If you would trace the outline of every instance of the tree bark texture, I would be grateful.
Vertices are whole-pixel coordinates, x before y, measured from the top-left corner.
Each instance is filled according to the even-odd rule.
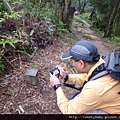
[[[94,7],[90,15],[90,20],[94,19],[93,18],[93,16],[96,16],[97,5],[95,4],[94,3]]]
[[[86,0],[84,0],[83,3],[83,4],[80,11],[81,14],[84,13],[84,9],[88,1]]]
[[[57,15],[57,8],[58,0],[55,0],[55,6],[54,11],[55,9],[55,15]]]
[[[118,21],[116,20],[120,18],[117,17],[120,11],[120,0],[116,0],[116,1],[111,12],[109,16],[108,23],[106,27],[104,37],[110,37],[116,24],[115,22]]]
[[[71,26],[74,15],[75,9],[75,7],[71,7],[71,0],[62,0],[61,6],[60,17],[60,18],[65,25],[66,23],[66,28],[68,28],[68,30]]]

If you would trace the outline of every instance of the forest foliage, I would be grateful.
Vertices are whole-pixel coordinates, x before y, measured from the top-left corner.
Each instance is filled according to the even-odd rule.
[[[63,37],[63,32],[71,33],[72,31],[71,25],[74,18],[74,12],[77,11],[79,12],[78,16],[82,17],[88,21],[90,21],[92,28],[96,28],[98,30],[103,33],[103,37],[105,37],[109,38],[116,43],[117,47],[116,46],[116,50],[120,50],[120,1],[118,0],[105,0],[107,1],[101,0],[47,0],[1,0],[0,3],[0,72],[1,72],[7,69],[6,67],[6,63],[11,63],[12,57],[21,53],[26,55],[27,57],[31,57],[30,53],[35,51],[36,49],[40,48],[44,48],[49,44],[53,44],[54,37],[59,36],[59,37]],[[85,17],[84,17],[86,13],[90,16]]]

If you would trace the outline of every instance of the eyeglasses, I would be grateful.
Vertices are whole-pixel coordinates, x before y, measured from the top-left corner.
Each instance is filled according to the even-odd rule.
[[[77,59],[72,57],[70,60],[72,63],[80,61]]]

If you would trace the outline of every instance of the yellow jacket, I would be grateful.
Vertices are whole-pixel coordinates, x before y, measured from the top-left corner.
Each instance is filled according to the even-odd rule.
[[[88,79],[91,75],[95,68],[104,62],[105,61],[101,58],[90,70],[88,74],[69,74],[68,82],[69,81],[74,83],[83,84],[85,80],[89,82],[86,83],[83,89],[80,94],[75,97],[74,99],[70,100],[68,100],[63,92],[61,87],[60,87],[56,90],[57,98],[57,102],[59,109],[63,112],[61,113],[68,114],[83,114],[88,111],[97,109],[101,109],[106,112],[110,114],[120,114],[120,94],[117,93],[120,92],[120,83],[119,81],[112,78],[109,74],[97,79],[92,81],[88,81],[89,80]]]

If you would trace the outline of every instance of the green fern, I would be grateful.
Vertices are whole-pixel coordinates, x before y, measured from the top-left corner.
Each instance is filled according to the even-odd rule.
[[[0,18],[0,23],[4,22],[6,20],[4,18]]]
[[[6,38],[2,38],[0,41],[0,43],[3,47],[4,49],[6,45],[7,44],[8,44],[14,48],[15,48],[15,44],[22,41],[19,40],[15,40],[12,36],[10,36]]]

